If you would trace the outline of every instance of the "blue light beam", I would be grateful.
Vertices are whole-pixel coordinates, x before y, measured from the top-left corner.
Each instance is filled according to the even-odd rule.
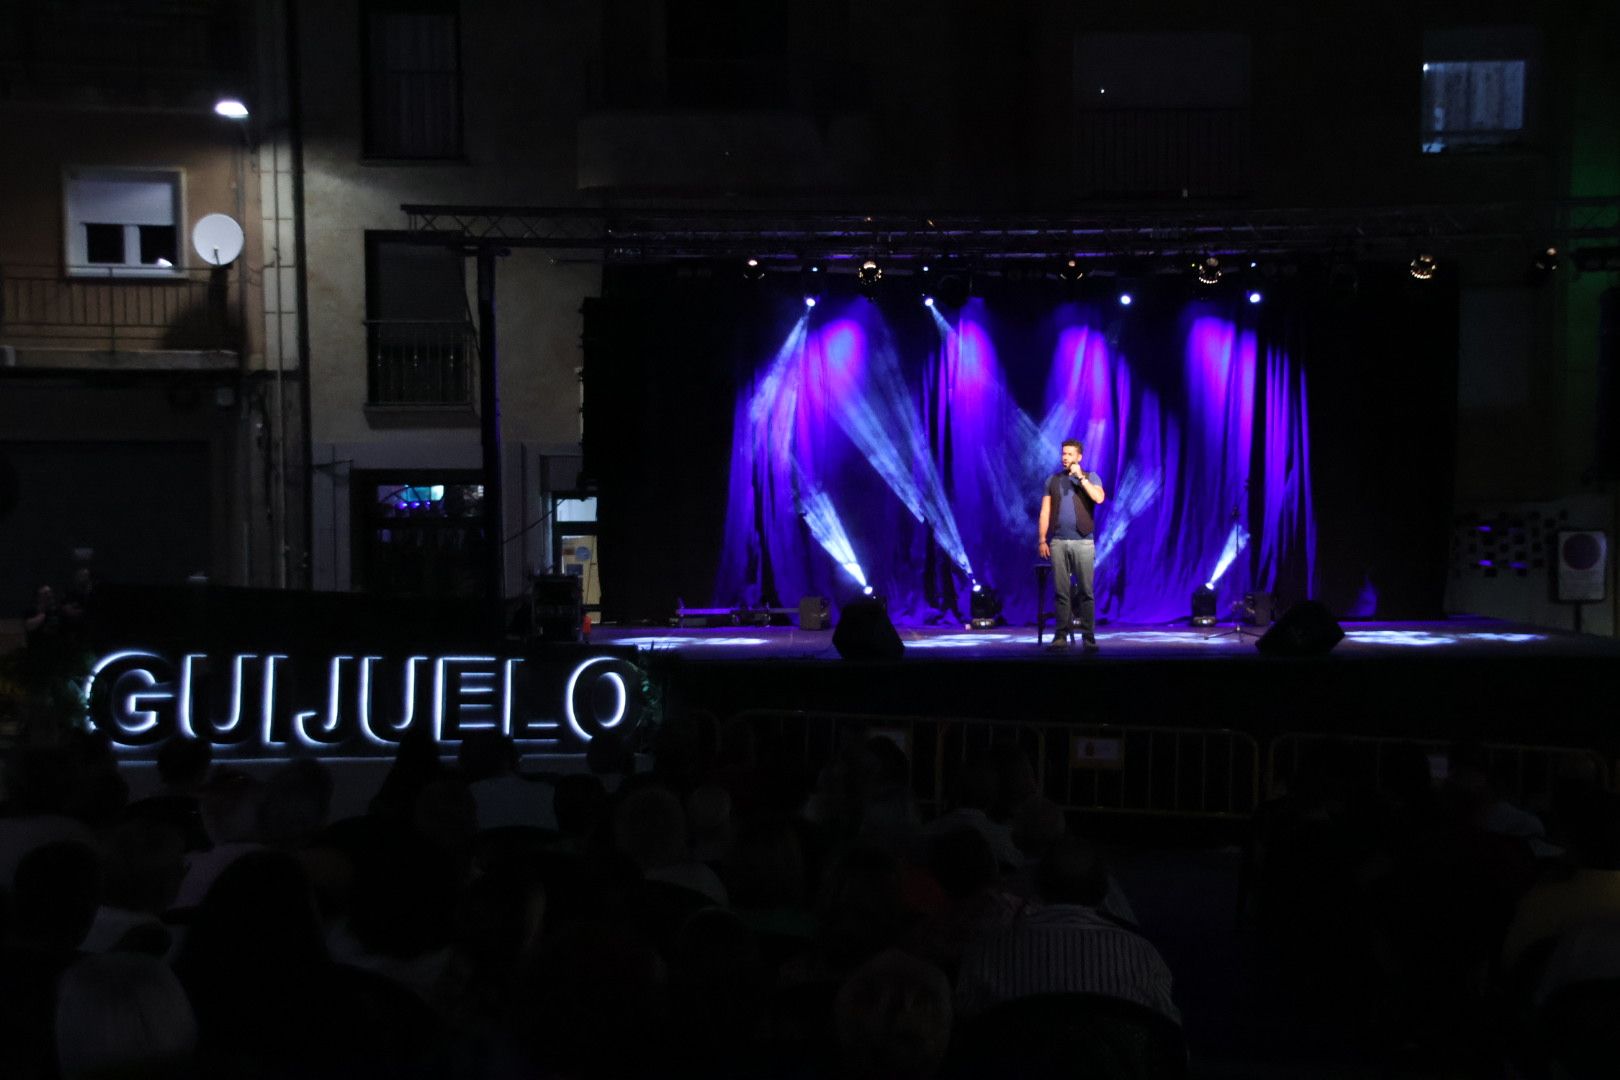
[[[1215,585],[1223,576],[1237,556],[1247,545],[1250,533],[1240,524],[1234,524],[1228,536],[1213,574],[1206,585],[1213,589]]]
[[[868,584],[866,577],[831,498],[823,491],[807,487],[801,488],[800,499],[802,516],[812,536],[836,563],[840,566],[863,588]],[[802,483],[804,479],[802,471],[795,467],[795,475]]]
[[[973,574],[955,518],[928,450],[926,434],[900,370],[892,344],[886,342],[864,349],[866,384],[857,392],[832,393],[836,422],[915,519],[930,529],[943,550],[965,574]],[[849,355],[856,337],[840,325],[822,333],[823,384],[835,387],[840,383],[839,372],[857,359]]]

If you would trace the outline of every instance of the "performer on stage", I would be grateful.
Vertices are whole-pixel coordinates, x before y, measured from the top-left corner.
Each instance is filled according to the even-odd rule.
[[[1069,647],[1075,614],[1071,598],[1078,601],[1081,638],[1086,652],[1096,651],[1093,581],[1095,557],[1095,508],[1107,498],[1097,473],[1082,469],[1083,447],[1078,440],[1068,439],[1061,444],[1061,471],[1048,478],[1040,508],[1038,549],[1041,557],[1051,559],[1056,598],[1055,622],[1052,648],[1061,649]]]

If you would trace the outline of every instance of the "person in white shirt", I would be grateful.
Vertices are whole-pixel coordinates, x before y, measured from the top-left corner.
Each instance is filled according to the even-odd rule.
[[[1145,937],[1099,910],[1107,891],[1107,878],[1092,846],[1072,836],[1057,840],[1042,861],[1038,877],[1039,902],[1024,909],[1003,930],[967,945],[958,974],[955,1002],[957,1016],[970,1017],[1003,1002],[1034,995],[1058,993],[1086,993],[1112,996],[1148,1007],[1179,1023],[1181,1017],[1172,997],[1172,976],[1161,955]]]

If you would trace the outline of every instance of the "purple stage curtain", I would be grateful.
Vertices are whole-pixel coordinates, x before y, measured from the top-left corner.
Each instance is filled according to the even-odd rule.
[[[1213,582],[1222,612],[1246,590],[1288,587],[1305,596],[1314,574],[1316,541],[1304,372],[1281,346],[1263,342],[1259,314],[1238,303],[1190,302],[1149,324],[1127,322],[1111,305],[1066,303],[1038,314],[972,300],[959,311],[928,310],[934,332],[896,334],[878,304],[849,298],[810,309],[741,386],[735,405],[724,539],[713,603],[794,605],[806,593],[846,601],[868,585],[884,596],[897,625],[964,620],[972,581],[996,588],[1009,621],[1032,622],[1038,598],[1035,591],[1037,519],[1045,477],[1055,471],[1062,439],[1082,439],[1086,467],[1099,473],[1109,498],[1098,511],[1098,616],[1125,623],[1158,623],[1187,615],[1193,589]]]

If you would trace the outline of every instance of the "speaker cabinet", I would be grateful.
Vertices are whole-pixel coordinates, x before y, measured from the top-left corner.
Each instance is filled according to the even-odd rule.
[[[581,640],[583,619],[581,578],[577,575],[544,575],[534,579],[531,591],[534,635],[541,640],[548,642],[577,642]]]
[[[1307,600],[1294,604],[1255,644],[1262,654],[1272,656],[1314,656],[1325,655],[1344,638],[1344,632],[1326,606],[1317,601]]]
[[[842,609],[833,636],[833,644],[840,656],[846,659],[865,660],[889,660],[902,658],[904,651],[904,645],[893,626],[883,602],[873,598],[866,598],[847,603]]]
[[[831,624],[828,600],[824,597],[806,595],[800,599],[798,609],[798,625],[801,630],[820,631],[828,629]]]
[[[1563,602],[1603,602],[1606,598],[1607,576],[1607,534],[1600,530],[1559,530],[1556,535],[1556,600]]]

